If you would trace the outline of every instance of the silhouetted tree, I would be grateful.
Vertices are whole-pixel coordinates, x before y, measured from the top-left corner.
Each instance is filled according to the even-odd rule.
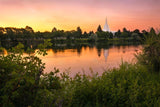
[[[142,39],[145,40],[145,36],[148,36],[149,33],[145,30],[142,30]]]
[[[88,37],[88,35],[86,31],[83,33],[83,37],[86,38]]]
[[[136,29],[132,32],[139,34],[140,34],[140,33],[139,29]]]
[[[126,28],[123,28],[123,32],[128,32]]]
[[[34,31],[31,27],[27,26],[26,25],[25,30],[31,33],[34,33]]]
[[[52,32],[56,32],[58,30],[54,27],[52,30]]]
[[[89,37],[90,36],[95,33],[92,31],[90,31],[89,33]]]
[[[82,31],[80,27],[77,27],[77,31],[75,33],[77,38],[81,38],[82,34]]]
[[[121,34],[121,31],[119,30],[115,33],[115,37],[119,38]]]
[[[82,35],[82,31],[80,27],[77,27],[77,32],[81,35]]]
[[[124,38],[130,37],[131,36],[130,31],[129,31],[125,28],[123,28],[123,32],[121,33],[121,37]]]
[[[155,29],[153,27],[150,29],[150,33],[153,37],[153,35],[156,35]]]
[[[97,32],[102,32],[102,29],[100,24],[97,29]]]

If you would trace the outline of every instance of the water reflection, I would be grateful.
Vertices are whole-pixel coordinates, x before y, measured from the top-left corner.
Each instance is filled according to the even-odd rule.
[[[94,72],[98,72],[101,75],[104,71],[104,69],[110,69],[116,67],[118,67],[122,60],[124,61],[131,62],[135,62],[134,58],[134,54],[137,52],[139,52],[142,47],[140,46],[113,46],[108,49],[93,47],[83,47],[83,46],[76,49],[66,49],[62,50],[54,49],[50,49],[46,52],[48,52],[48,55],[44,57],[41,56],[40,58],[46,63],[46,67],[45,72],[49,72],[55,69],[53,68],[55,67],[61,70],[59,71],[61,72],[65,72],[69,69],[71,77],[72,76],[79,72],[81,73],[90,74],[90,72],[91,68]]]
[[[103,51],[105,59],[105,63],[107,60],[107,58],[109,54],[109,50],[108,49],[104,49]]]

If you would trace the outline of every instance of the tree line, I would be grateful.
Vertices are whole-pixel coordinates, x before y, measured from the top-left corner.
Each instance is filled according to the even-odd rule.
[[[145,36],[149,34],[150,33],[145,30],[139,31],[141,30],[136,29],[133,31],[128,30],[125,28],[123,28],[122,32],[121,30],[117,30],[119,31],[112,33],[114,32],[106,32],[102,31],[102,29],[100,25],[99,25],[96,32],[90,31],[87,34],[86,30],[85,32],[82,32],[81,28],[79,27],[78,26],[76,30],[69,31],[59,30],[58,29],[54,27],[51,32],[47,31],[43,32],[37,31],[39,32],[35,32],[31,27],[27,26],[25,28],[21,28],[7,27],[6,28],[0,27],[0,41],[15,41],[32,40],[42,40],[46,39],[57,40],[77,40],[77,39],[81,40],[85,39],[89,42],[101,41],[104,40],[121,39],[136,41],[140,41],[140,40],[144,39],[144,34]],[[156,32],[155,31],[152,27],[151,30],[152,31]]]

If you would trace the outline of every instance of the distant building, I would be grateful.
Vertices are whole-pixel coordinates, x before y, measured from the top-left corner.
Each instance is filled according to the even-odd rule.
[[[110,32],[110,29],[107,21],[107,17],[106,20],[103,30],[105,32]]]
[[[116,31],[111,31],[108,24],[107,17],[105,23],[103,30],[105,32],[112,32],[114,35]]]

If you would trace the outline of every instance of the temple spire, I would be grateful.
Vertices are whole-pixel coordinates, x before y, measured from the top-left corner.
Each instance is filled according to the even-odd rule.
[[[103,31],[108,32],[106,31],[110,32],[109,26],[107,21],[107,17],[106,20]]]

